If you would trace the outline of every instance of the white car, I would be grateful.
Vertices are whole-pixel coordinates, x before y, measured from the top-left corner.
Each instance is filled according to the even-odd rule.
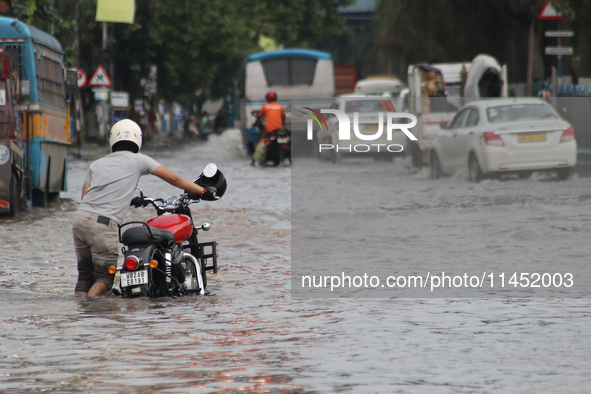
[[[472,102],[462,107],[449,124],[442,124],[444,131],[435,137],[429,152],[429,166],[431,178],[436,179],[445,174],[451,174],[460,169],[467,167],[471,182],[479,182],[483,176],[507,173],[517,173],[521,176],[527,176],[536,170],[555,170],[560,180],[568,179],[573,172],[577,155],[577,146],[573,127],[566,121],[545,101],[535,98],[516,98],[512,99],[491,99]]]
[[[347,114],[351,123],[351,139],[346,141],[338,141],[338,129],[339,125],[337,117],[331,114],[324,114],[328,129],[322,128],[317,132],[315,147],[322,146],[334,146],[333,149],[323,149],[317,153],[319,159],[335,162],[339,162],[344,155],[349,156],[360,155],[371,156],[376,159],[392,160],[397,155],[401,154],[409,144],[409,138],[399,129],[393,130],[391,140],[387,139],[386,125],[388,112],[395,112],[395,98],[370,95],[357,95],[353,94],[336,97],[331,109],[337,109]],[[353,131],[354,123],[354,113],[358,113],[359,133],[365,135],[374,135],[378,130],[380,113],[382,113],[383,125],[382,134],[378,139],[370,141],[358,138]],[[349,151],[349,146],[354,147]]]

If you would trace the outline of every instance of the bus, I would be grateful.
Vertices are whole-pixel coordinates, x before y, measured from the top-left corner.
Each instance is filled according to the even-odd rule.
[[[70,143],[70,121],[66,95],[65,69],[63,64],[64,52],[59,42],[49,34],[16,19],[0,17],[0,75],[0,99],[0,160],[0,187],[0,208],[0,212],[12,215],[26,203],[33,206],[46,206],[49,201],[58,197],[60,192],[67,190],[67,170],[68,164],[67,149]]]
[[[334,101],[335,89],[333,60],[329,53],[315,50],[294,48],[255,53],[251,55],[244,61],[241,77],[241,128],[244,144],[248,145],[250,133],[252,139],[253,133],[247,131],[255,121],[256,115],[265,102],[265,94],[272,90],[277,94],[279,103],[283,105],[287,113],[301,109],[293,107],[329,108]],[[292,138],[299,132],[305,135],[305,118],[299,122],[292,118],[291,123]]]

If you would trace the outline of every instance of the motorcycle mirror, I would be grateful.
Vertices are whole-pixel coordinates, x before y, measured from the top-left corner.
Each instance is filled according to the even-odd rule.
[[[214,176],[217,172],[217,165],[216,165],[213,163],[208,163],[210,164],[206,165],[203,171],[203,175],[208,178],[210,178]]]
[[[143,198],[144,196],[142,189],[140,187],[136,187],[136,189],[140,191],[140,197]]]
[[[206,222],[204,223],[199,227],[195,229],[199,230],[208,231],[209,231],[211,227],[212,226],[208,223]]]

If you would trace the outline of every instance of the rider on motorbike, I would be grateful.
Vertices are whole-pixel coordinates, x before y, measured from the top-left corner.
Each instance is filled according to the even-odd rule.
[[[125,118],[112,126],[110,134],[110,144],[112,153],[92,163],[89,169],[84,182],[80,206],[74,217],[72,226],[79,275],[75,290],[75,294],[86,294],[91,297],[104,295],[112,286],[115,275],[108,272],[108,267],[117,263],[119,249],[118,244],[118,224],[122,223],[128,211],[130,202],[141,176],[149,174],[153,174],[172,185],[189,192],[192,198],[215,199],[217,191],[215,187],[204,188],[170,171],[148,156],[139,153],[142,143],[142,131],[136,123]]]
[[[259,141],[262,141],[265,145],[269,145],[269,140],[273,138],[278,130],[283,128],[285,123],[285,112],[283,106],[277,102],[277,96],[275,92],[269,91],[265,97],[268,104],[264,104],[258,114],[254,125],[259,125],[263,116],[265,120],[265,130],[259,133]],[[254,157],[250,165],[254,167]]]

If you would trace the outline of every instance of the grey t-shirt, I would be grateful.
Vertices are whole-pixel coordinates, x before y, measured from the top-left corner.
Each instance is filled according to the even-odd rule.
[[[90,187],[83,198],[80,209],[109,217],[121,224],[127,214],[130,202],[133,196],[141,176],[151,174],[161,165],[148,156],[127,151],[116,151],[92,163],[86,176],[85,183],[90,183]]]

